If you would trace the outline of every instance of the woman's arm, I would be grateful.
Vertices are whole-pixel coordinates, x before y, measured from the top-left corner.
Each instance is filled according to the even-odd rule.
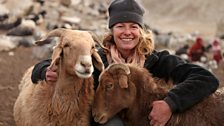
[[[33,71],[32,72],[31,79],[34,84],[37,84],[39,80],[44,80],[45,78],[46,73],[47,69],[47,68],[50,64],[51,63],[51,59],[47,59],[49,60],[44,60],[35,65]]]
[[[172,100],[176,106],[174,110],[172,111],[178,112],[182,112],[191,107],[202,100],[204,98],[216,91],[219,85],[219,81],[218,80],[212,73],[205,69],[199,66],[192,64],[183,64],[176,66],[171,73],[171,77],[176,85],[174,88],[169,91],[168,96],[167,98]]]
[[[215,92],[219,85],[219,81],[218,80],[212,73],[205,69],[197,65],[187,63],[183,62],[180,58],[172,55],[167,55],[162,58],[159,62],[160,62],[159,68],[164,70],[166,70],[159,74],[165,78],[170,79],[171,79],[176,86],[172,89],[169,92],[167,98],[165,98],[165,100],[169,105],[171,108],[173,112],[182,112],[191,107],[202,100],[205,96],[206,97],[214,92]]]
[[[180,58],[173,55],[169,55],[168,53],[162,53],[162,55],[158,55],[158,58],[159,57],[157,61],[150,70],[150,72],[152,72],[154,76],[165,79],[167,81],[171,79],[174,83],[176,86],[168,92],[168,95],[164,100],[154,101],[152,105],[152,110],[149,115],[150,123],[152,125],[159,125],[164,126],[170,118],[173,112],[182,112],[186,110],[202,100],[205,97],[209,95],[215,91],[218,87],[219,83],[217,79],[212,73],[205,69],[199,66],[191,64],[189,64],[180,59]]]

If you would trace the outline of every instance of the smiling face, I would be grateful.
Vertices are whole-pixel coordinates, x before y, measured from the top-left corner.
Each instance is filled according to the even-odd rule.
[[[140,34],[140,26],[138,24],[129,22],[125,22],[127,23],[118,23],[113,26],[112,31],[112,35],[113,33],[115,43],[117,48],[121,53],[124,52],[130,51],[134,49],[139,42]]]
[[[89,78],[92,74],[94,70],[93,66],[93,62],[97,67],[98,64],[98,70],[102,70],[104,66],[100,57],[96,50],[94,41],[90,33],[86,31],[70,30],[65,30],[61,31],[62,30],[57,30],[53,32],[59,32],[63,35],[61,35],[60,41],[54,49],[52,56],[52,61],[50,67],[50,69],[54,67],[55,66],[60,66],[67,75],[76,76],[80,78]],[[62,31],[64,34],[61,33]],[[60,69],[61,68],[57,69],[60,70]]]

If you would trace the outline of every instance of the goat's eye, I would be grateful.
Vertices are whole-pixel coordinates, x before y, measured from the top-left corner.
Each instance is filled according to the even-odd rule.
[[[95,46],[92,46],[91,50],[95,50]]]
[[[95,47],[93,45],[91,49],[91,54],[95,51]]]
[[[69,44],[67,43],[63,46],[65,47],[69,47]]]
[[[112,83],[108,83],[109,84],[106,84],[105,88],[107,89],[105,90],[109,90],[113,89],[114,85]]]

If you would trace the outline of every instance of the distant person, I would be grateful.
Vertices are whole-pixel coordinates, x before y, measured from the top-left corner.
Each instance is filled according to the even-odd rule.
[[[219,63],[222,59],[222,55],[221,50],[220,41],[216,39],[212,42],[212,46],[213,60],[215,60],[217,63],[218,65]]]
[[[204,56],[205,56],[205,51],[204,42],[202,38],[201,37],[197,37],[195,42],[190,48],[188,54],[190,61],[194,62],[195,61],[200,61],[201,57]]]

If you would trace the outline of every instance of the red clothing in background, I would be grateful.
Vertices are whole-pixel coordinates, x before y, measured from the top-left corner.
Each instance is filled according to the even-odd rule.
[[[201,37],[197,37],[195,43],[191,46],[189,50],[188,55],[191,61],[200,61],[200,58],[204,55],[205,49],[203,43],[204,45],[203,39]]]
[[[218,40],[214,40],[212,44],[213,60],[214,59],[218,64],[222,59],[221,49],[220,42]]]

